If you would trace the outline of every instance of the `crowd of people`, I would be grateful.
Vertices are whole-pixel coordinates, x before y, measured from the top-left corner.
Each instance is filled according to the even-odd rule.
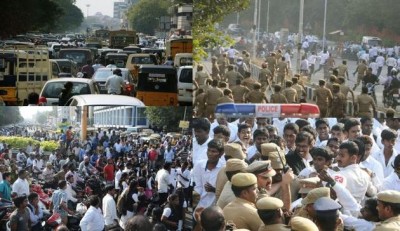
[[[195,230],[226,230],[233,226],[238,229],[255,231],[266,230],[321,230],[325,231],[348,230],[399,230],[400,186],[399,182],[400,168],[400,141],[398,133],[400,126],[400,119],[394,117],[394,111],[388,111],[385,121],[379,122],[369,117],[344,119],[329,118],[325,119],[315,119],[275,118],[271,120],[264,118],[240,118],[234,121],[224,116],[219,115],[212,122],[204,118],[193,120],[194,137],[193,146],[194,182],[194,198],[200,197],[194,212],[195,222]]]
[[[0,149],[2,154],[0,160],[0,193],[1,201],[12,202],[16,208],[9,217],[9,226],[11,230],[43,230],[42,221],[46,221],[52,215],[57,214],[61,220],[57,230],[147,230],[181,230],[190,229],[191,224],[184,221],[186,209],[193,203],[189,200],[192,165],[190,157],[191,147],[191,140],[190,136],[179,134],[172,135],[159,132],[159,139],[150,141],[142,138],[137,134],[128,134],[122,131],[105,129],[90,133],[84,141],[79,140],[71,126],[57,136],[51,138],[58,141],[60,147],[48,154],[44,153],[39,141],[35,144],[31,142],[25,147],[16,150],[9,144],[1,142]],[[3,134],[10,134],[30,136],[30,131],[11,128],[3,129]]]

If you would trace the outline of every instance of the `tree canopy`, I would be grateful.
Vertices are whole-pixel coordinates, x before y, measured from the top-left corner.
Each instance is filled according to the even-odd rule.
[[[6,38],[31,31],[53,32],[69,30],[78,27],[83,20],[83,13],[73,4],[76,0],[28,0],[30,1],[22,0],[2,0],[0,4],[0,9],[2,9],[0,16],[0,37]]]
[[[128,19],[132,26],[132,28],[138,32],[141,32],[147,34],[154,35],[155,31],[158,26],[158,21],[160,17],[168,15],[168,7],[171,5],[167,1],[151,0],[141,0],[135,4],[129,9],[128,14]]]
[[[18,107],[0,107],[0,126],[4,126],[6,125],[18,123],[23,121],[23,119],[21,115]]]
[[[180,130],[179,127],[179,121],[184,119],[188,120],[188,118],[192,118],[192,112],[193,108],[191,107],[146,107],[145,115],[149,118],[150,123],[158,127],[162,127],[166,126],[168,131],[176,131]],[[186,110],[186,117],[185,114],[185,108]]]

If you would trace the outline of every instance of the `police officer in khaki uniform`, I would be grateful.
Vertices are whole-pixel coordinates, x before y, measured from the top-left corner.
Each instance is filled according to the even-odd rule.
[[[247,71],[246,70],[244,78],[242,82],[242,86],[243,85],[250,89],[251,91],[253,88],[255,82],[256,84],[257,80],[255,80],[252,76],[251,78],[251,73]]]
[[[258,83],[254,83],[253,88],[246,96],[246,102],[249,103],[268,103],[267,97],[266,97],[265,93],[261,91],[261,84],[257,82]]]
[[[330,197],[330,188],[326,187],[321,187],[313,189],[307,194],[308,195],[304,198],[303,198],[301,202],[302,206],[300,209],[298,209],[292,217],[300,216],[301,217],[307,218],[311,220],[313,220],[315,215],[315,211],[313,205],[317,199],[321,198],[322,197]]]
[[[372,116],[376,115],[376,106],[373,98],[369,95],[368,94],[368,88],[364,86],[362,88],[361,94],[357,96],[356,102],[355,103],[355,107],[356,115],[360,117],[371,117],[372,119]]]
[[[230,88],[231,88],[236,85],[237,80],[242,80],[243,78],[243,77],[240,73],[235,70],[234,69],[234,65],[229,65],[228,68],[228,72],[226,72],[225,77],[225,79],[228,83]]]
[[[272,82],[272,77],[273,77],[271,72],[268,68],[268,63],[264,62],[262,65],[262,69],[260,70],[259,77],[258,81],[260,82],[262,87],[261,86],[262,92],[265,92],[268,86],[270,87],[270,82]]]
[[[230,89],[224,89],[223,92],[224,95],[222,97],[218,98],[216,104],[225,103],[232,103],[234,102],[232,92]]]
[[[288,103],[287,99],[286,98],[281,92],[281,86],[279,85],[275,85],[274,88],[274,92],[271,96],[270,101],[272,103]]]
[[[243,50],[242,53],[244,63],[246,64],[249,69],[250,67],[251,62],[250,53],[245,50]]]
[[[285,57],[283,57],[282,56],[281,61],[278,62],[277,67],[277,82],[275,83],[282,85],[280,86],[284,86],[286,76],[287,76],[289,70],[288,69],[288,65],[286,61],[285,62]]]
[[[363,58],[360,63],[358,65],[355,71],[354,73],[353,71],[353,77],[357,72],[357,81],[353,88],[353,91],[358,87],[361,82],[363,78],[366,74],[368,67],[365,60]]]
[[[337,80],[340,85],[340,91],[345,95],[346,99],[348,98],[348,94],[350,93],[352,97],[352,101],[354,102],[354,98],[355,99],[353,90],[352,90],[346,85],[345,80],[343,77],[339,77],[338,79],[337,77]]]
[[[316,103],[320,110],[320,117],[323,118],[327,116],[328,108],[330,108],[332,103],[333,96],[330,90],[325,87],[325,80],[319,80],[319,88],[318,88],[315,90],[314,101],[316,101]]]
[[[208,73],[203,70],[204,68],[202,64],[199,64],[197,67],[197,71],[195,76],[195,80],[200,88],[205,85],[206,78],[207,79],[211,79]]]
[[[343,77],[347,79],[348,80],[349,80],[349,76],[348,72],[347,61],[345,60],[343,60],[341,65],[340,66],[339,65],[337,69],[338,71],[338,77]]]
[[[197,91],[198,93],[194,98],[193,106],[196,108],[196,117],[198,117],[200,118],[205,116],[206,110],[206,106],[205,95],[206,95],[203,89],[201,88]]]
[[[218,57],[214,56],[211,58],[212,64],[212,74],[211,76],[213,80],[215,79],[219,81],[221,79],[220,76],[220,72],[219,67],[217,63],[217,58]]]
[[[262,222],[257,213],[257,209],[255,205],[257,197],[257,179],[254,174],[248,173],[238,173],[233,176],[231,180],[232,186],[232,190],[237,198],[225,206],[223,210],[224,216],[226,220],[231,220],[235,224],[237,228],[241,229],[248,229],[252,231],[258,231],[263,222]]]
[[[228,180],[225,184],[221,192],[216,204],[222,209],[228,204],[236,198],[232,190],[232,187],[231,180],[234,175],[241,172],[246,172],[246,168],[248,167],[247,163],[243,160],[232,158],[227,161],[226,164],[225,172],[228,179]]]
[[[272,182],[272,178],[276,173],[274,169],[272,168],[270,160],[266,160],[264,161],[255,161],[250,164],[246,169],[247,172],[252,173],[257,177],[257,183],[258,191],[257,200],[261,199],[261,198],[269,196],[267,190],[271,190]]]
[[[224,145],[224,155],[226,161],[227,161],[231,159],[236,159],[243,160],[246,158],[246,154],[244,153],[241,145],[237,143],[229,143]],[[220,169],[220,170],[217,175],[216,186],[216,190],[215,194],[216,196],[216,200],[218,200],[226,182],[228,182],[228,178],[225,171],[226,165]]]
[[[297,97],[298,103],[302,102],[306,102],[306,100],[307,94],[303,86],[298,83],[300,75],[296,74],[295,75],[292,79],[292,84],[293,82],[292,88],[294,88],[295,89],[297,93]]]
[[[228,54],[224,53],[218,58],[217,62],[220,72],[220,77],[223,79],[225,75],[226,70],[229,64],[229,58],[228,60],[227,55]]]
[[[296,103],[298,102],[297,95],[298,97],[296,89],[293,88],[292,85],[293,84],[292,81],[288,80],[287,82],[286,80],[286,87],[283,91],[282,93],[286,98],[289,104],[290,103]]]
[[[292,229],[287,228],[287,227],[284,223],[284,214],[282,210],[282,208],[284,204],[280,199],[272,197],[265,197],[257,201],[256,207],[257,207],[258,214],[263,223],[259,229],[258,231],[289,231]]]
[[[313,207],[315,211],[315,222],[319,230],[334,230],[336,231],[343,230],[343,223],[341,219],[339,217],[339,210],[342,206],[338,203],[329,197],[322,197],[318,199],[314,203]]]
[[[290,227],[292,231],[319,231],[319,230],[315,223],[309,219],[301,217],[293,217],[290,222],[290,226],[287,227]]]
[[[231,88],[234,102],[237,103],[244,103],[245,101],[245,97],[250,91],[247,87],[241,84],[241,80],[236,80],[236,85],[232,87]]]
[[[334,110],[330,110],[330,117],[337,118],[344,118],[346,113],[346,109],[347,101],[346,97],[340,91],[340,85],[336,83],[334,83],[332,89],[333,87],[333,92],[332,105],[334,106]]]
[[[400,192],[393,190],[386,190],[377,194],[378,203],[377,208],[379,217],[382,221],[381,223],[376,225],[375,231],[396,230],[400,230],[400,209],[399,211],[400,203]]]
[[[268,63],[268,68],[272,74],[273,77],[275,75],[276,65],[277,63],[276,56],[275,52],[271,52],[269,56],[266,59],[266,63]]]
[[[211,122],[214,118],[214,113],[216,105],[217,99],[218,99],[223,96],[223,94],[222,90],[217,87],[218,83],[218,81],[217,80],[213,80],[212,84],[212,88],[207,91],[205,97],[206,105],[207,103],[206,114],[207,118],[211,119]]]
[[[333,83],[334,85],[337,81],[337,77],[335,75],[331,75],[329,79],[329,82],[326,83],[326,88],[328,88],[333,94]]]

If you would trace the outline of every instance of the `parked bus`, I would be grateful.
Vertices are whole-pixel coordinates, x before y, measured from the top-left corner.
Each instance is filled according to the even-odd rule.
[[[141,65],[139,69],[137,89],[137,93],[136,97],[142,101],[147,106],[178,106],[177,83],[176,70],[173,66],[151,65]]]
[[[67,48],[65,49],[61,49],[59,53],[59,58],[62,59],[68,59],[72,60],[77,63],[77,68],[79,72],[83,66],[86,65],[89,60],[93,61],[94,56],[91,50],[90,49],[76,48]]]
[[[109,34],[109,47],[112,48],[123,49],[123,48],[128,46],[131,44],[137,44],[139,41],[138,37],[135,31],[119,30],[115,31],[110,31]]]
[[[36,92],[39,94],[46,81],[52,77],[48,51],[46,47],[38,47],[34,48],[30,47],[21,47],[21,46],[16,49],[8,49],[0,50],[0,96],[7,105],[27,105],[27,97],[29,93]]]
[[[179,53],[192,53],[193,51],[193,40],[191,36],[181,36],[183,37],[175,38],[171,39],[166,42],[166,53],[167,57],[171,55],[174,60],[176,54]]]

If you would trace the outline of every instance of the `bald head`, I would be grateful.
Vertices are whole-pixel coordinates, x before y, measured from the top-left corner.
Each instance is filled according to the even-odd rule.
[[[201,225],[204,231],[218,231],[222,230],[225,226],[225,219],[223,215],[223,212],[221,208],[217,206],[212,206],[203,210],[201,214]]]

